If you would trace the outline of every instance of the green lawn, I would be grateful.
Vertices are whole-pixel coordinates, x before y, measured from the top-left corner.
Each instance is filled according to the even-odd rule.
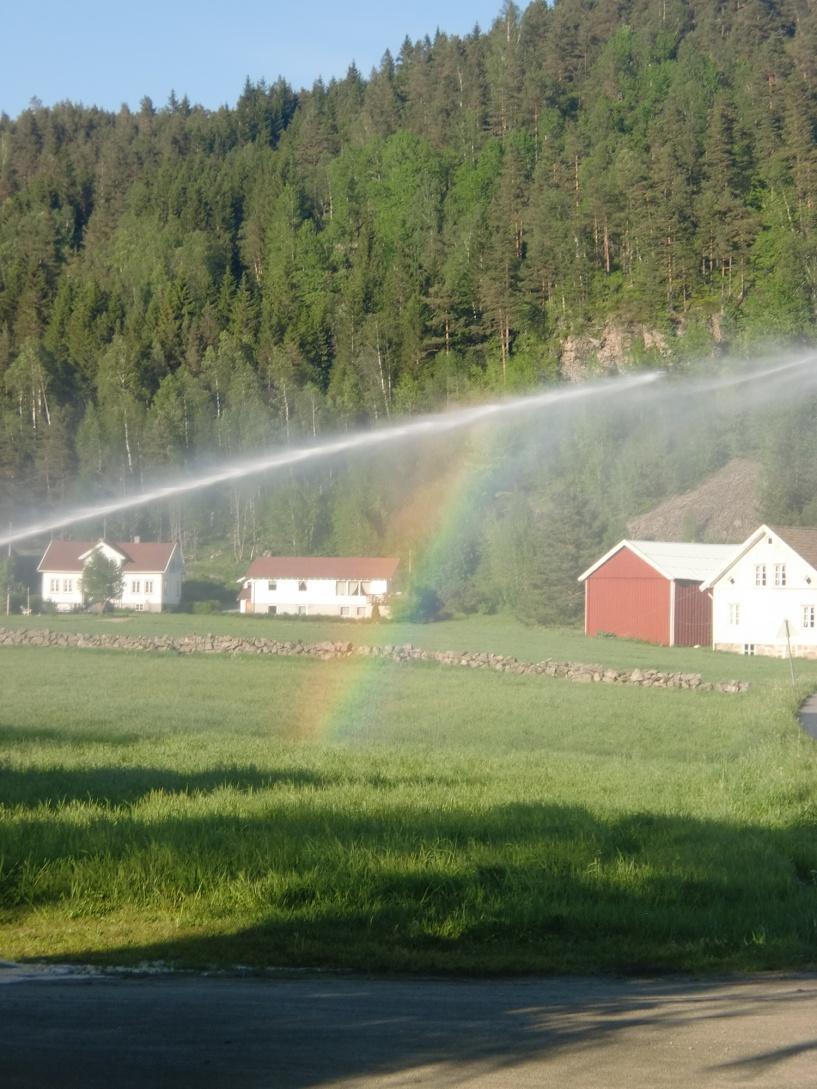
[[[795,722],[796,699],[779,662],[680,651],[684,670],[709,661],[711,676],[746,676],[755,686],[744,696],[578,684],[553,679],[360,659],[337,662],[245,657],[179,657],[89,650],[5,648],[0,660],[0,956],[127,964],[157,960],[184,965],[326,966],[383,971],[534,972],[686,970],[699,972],[817,967],[817,755]],[[392,625],[341,626],[360,640],[491,649],[528,658],[559,656],[612,664],[665,664],[675,653],[486,619],[396,631]],[[329,626],[221,618],[139,617],[128,630],[231,630],[295,630],[306,639],[327,638]],[[817,685],[817,670],[804,667],[803,691]],[[66,627],[111,622],[64,619]]]

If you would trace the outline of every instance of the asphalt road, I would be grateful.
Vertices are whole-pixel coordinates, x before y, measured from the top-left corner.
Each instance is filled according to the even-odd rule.
[[[814,694],[805,701],[800,710],[800,719],[803,729],[812,737],[817,741],[817,694]]]
[[[302,1089],[321,1086],[391,1089],[408,1086],[543,1089],[703,1089],[741,1086],[756,1089],[815,1089],[817,1075],[817,976],[779,977],[716,982],[561,979],[514,981],[375,981],[336,979],[265,980],[196,977],[118,978],[48,973],[0,967],[0,1084],[6,1089],[155,1089],[185,1087],[200,1089]]]

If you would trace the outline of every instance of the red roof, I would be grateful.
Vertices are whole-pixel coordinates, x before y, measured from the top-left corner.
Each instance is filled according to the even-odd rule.
[[[267,556],[257,558],[250,566],[245,578],[318,579],[352,579],[369,580],[380,579],[391,580],[399,564],[398,558],[370,557],[275,557]]]
[[[125,557],[121,570],[126,573],[159,573],[165,571],[177,546],[173,543],[157,542],[105,542]],[[64,572],[83,571],[84,564],[81,558],[97,546],[100,541],[62,540],[53,540],[49,545],[38,567],[38,572],[55,571]]]
[[[779,536],[812,567],[817,569],[817,529],[805,527],[787,527],[769,526]]]

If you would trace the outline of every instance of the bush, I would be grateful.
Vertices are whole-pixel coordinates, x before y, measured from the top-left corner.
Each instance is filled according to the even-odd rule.
[[[433,588],[426,586],[416,586],[401,599],[395,601],[392,612],[393,618],[398,621],[404,621],[418,623],[425,623],[440,619],[443,611],[443,602],[439,595]]]
[[[218,612],[236,607],[236,599],[237,589],[212,579],[190,579],[183,581],[180,610],[196,613],[207,613]]]
[[[198,615],[206,615],[218,613],[222,611],[219,601],[215,600],[192,601],[191,608],[191,613]]]

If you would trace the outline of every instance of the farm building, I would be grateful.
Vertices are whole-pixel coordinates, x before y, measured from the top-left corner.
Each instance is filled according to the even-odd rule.
[[[53,604],[61,612],[83,607],[82,574],[86,564],[97,551],[119,564],[123,578],[122,598],[112,603],[118,607],[139,611],[158,612],[164,608],[178,605],[181,599],[183,564],[180,547],[175,543],[143,542],[138,538],[128,542],[57,540],[50,542],[37,568],[42,578],[42,597]]]
[[[388,615],[388,600],[399,561],[395,558],[335,557],[267,557],[257,558],[240,581],[243,585],[239,597],[240,612],[245,613],[334,616],[352,619],[370,619],[376,606],[380,615]]]
[[[710,645],[712,636],[712,603],[709,595],[701,592],[701,586],[730,561],[739,546],[645,541],[624,539],[609,551],[578,578],[585,586],[585,635],[606,633],[668,646]]]
[[[762,525],[738,548],[730,559],[712,574],[703,587],[713,598],[713,648],[748,654],[786,656],[789,645],[794,656],[817,659],[817,528],[773,527]]]

